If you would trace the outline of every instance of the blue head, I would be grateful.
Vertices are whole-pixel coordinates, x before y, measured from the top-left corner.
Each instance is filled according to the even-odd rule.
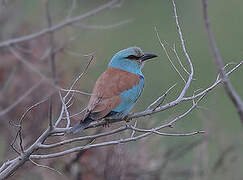
[[[129,47],[131,48],[124,49],[115,54],[112,58],[108,66],[110,67],[117,68],[130,72],[136,74],[142,75],[142,74],[141,70],[146,60],[151,59],[156,57],[158,56],[153,54],[147,53],[143,53],[143,52],[140,48],[136,47]]]

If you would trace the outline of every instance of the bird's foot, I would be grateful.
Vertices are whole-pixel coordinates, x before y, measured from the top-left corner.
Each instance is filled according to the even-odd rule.
[[[124,117],[124,121],[127,123],[129,123],[131,119],[130,119],[128,115]]]
[[[104,129],[105,128],[110,126],[109,121],[109,119],[105,119],[105,123],[103,125]]]
[[[130,119],[128,115],[123,118],[123,119],[125,122],[126,127],[130,127],[130,125],[131,117]]]

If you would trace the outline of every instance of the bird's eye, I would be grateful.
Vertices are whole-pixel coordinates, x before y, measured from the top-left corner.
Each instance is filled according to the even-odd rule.
[[[127,59],[138,60],[139,58],[139,57],[132,55],[130,55],[126,57]]]

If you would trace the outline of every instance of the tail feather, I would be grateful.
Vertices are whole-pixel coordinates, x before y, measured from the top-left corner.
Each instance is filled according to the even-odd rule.
[[[93,120],[89,118],[87,118],[82,122],[78,123],[72,127],[69,131],[69,133],[74,134],[75,134],[82,131],[89,126],[89,125]]]

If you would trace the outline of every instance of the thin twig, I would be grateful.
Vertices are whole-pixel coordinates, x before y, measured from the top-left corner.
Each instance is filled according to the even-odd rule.
[[[16,100],[15,101],[15,102],[11,104],[11,105],[4,109],[0,111],[0,116],[2,116],[10,111],[14,108],[28,96],[40,86],[43,81],[43,79],[40,80],[30,88]]]
[[[66,128],[69,128],[70,126],[71,121],[69,117],[69,114],[68,109],[66,105],[66,102],[64,102],[64,98],[62,98],[62,96],[59,90],[59,96],[61,100],[62,104],[62,105],[64,108],[64,110],[66,114],[66,122],[67,120]]]
[[[121,127],[120,127],[116,129],[106,132],[102,133],[89,136],[86,136],[74,138],[66,140],[64,140],[60,142],[53,144],[44,144],[40,145],[40,148],[46,149],[49,148],[53,148],[58,147],[63,145],[68,144],[79,141],[89,140],[91,139],[95,139],[106,136],[118,133],[128,129],[127,126],[123,126]],[[57,129],[52,133],[60,132],[64,132],[59,130],[61,129],[59,128]]]
[[[176,45],[174,44],[172,49],[179,63],[185,72],[189,75],[191,74],[186,70],[186,69],[184,65],[182,63],[178,54],[176,50]]]
[[[56,63],[55,61],[56,53],[54,53],[55,47],[55,39],[54,35],[55,31],[51,31],[50,33],[49,31],[49,36],[50,52],[49,60],[51,72],[53,81],[54,81],[54,84],[58,83],[55,81],[57,80],[56,77]],[[52,26],[52,20],[50,10],[50,0],[47,0],[46,3],[46,17],[48,24],[48,28],[51,28]]]
[[[129,137],[134,137],[134,136],[136,132],[137,131],[133,130],[131,136]],[[137,124],[137,120],[136,120],[133,126],[134,127],[136,128]]]
[[[34,72],[38,75],[44,80],[54,87],[59,90],[66,91],[70,91],[65,89],[64,89],[52,82],[54,81],[50,79],[43,74],[34,66],[25,59],[16,51],[15,50],[14,48],[10,46],[9,49],[15,57],[28,67],[28,68]],[[91,95],[88,93],[77,90],[71,90],[74,92],[84,95]],[[89,65],[93,59],[93,56],[90,57],[92,57],[88,64]],[[85,70],[87,68],[86,66]]]
[[[127,24],[133,22],[133,19],[127,19],[129,20],[120,21],[120,22],[108,25],[89,25],[82,23],[73,25],[73,26],[82,28],[86,29],[99,30],[105,30],[119,27],[125,24]]]
[[[72,5],[69,11],[68,12],[66,19],[67,20],[71,18],[72,14],[76,7],[77,1],[78,0],[72,0]]]
[[[131,126],[131,129],[138,132],[151,132],[158,135],[165,136],[191,136],[196,135],[201,133],[205,133],[205,131],[195,131],[188,133],[168,133],[160,132],[154,129],[147,129],[149,130],[145,129],[142,129]]]
[[[169,61],[174,69],[178,74],[180,76],[184,83],[186,83],[186,81],[181,74],[174,64],[169,55],[164,45],[161,40],[158,32],[156,27],[153,29],[155,29],[156,35],[158,39],[160,44],[164,51]]]
[[[44,99],[29,107],[23,114],[19,120],[17,127],[18,127],[18,130],[14,139],[12,143],[11,142],[11,146],[15,151],[16,152],[19,154],[18,150],[14,147],[14,145],[17,139],[18,136],[19,138],[19,144],[21,151],[21,153],[24,153],[23,143],[22,132],[22,123],[27,114],[33,109],[43,103],[48,100],[49,97],[48,97],[44,98]]]
[[[48,110],[49,116],[48,115],[49,123],[49,128],[52,129],[53,129],[53,125],[52,114],[52,108],[53,110],[52,105],[52,96],[50,96],[49,103],[49,112]]]
[[[166,96],[169,92],[171,90],[175,87],[177,83],[175,83],[175,84],[171,86],[168,90],[159,97],[146,108],[147,109],[151,109],[151,107],[158,103],[162,98]]]
[[[62,176],[64,176],[64,174],[63,174],[59,171],[55,169],[48,166],[39,164],[35,162],[30,158],[29,157],[29,161],[35,165],[42,168],[46,168],[47,169],[55,172]]]

